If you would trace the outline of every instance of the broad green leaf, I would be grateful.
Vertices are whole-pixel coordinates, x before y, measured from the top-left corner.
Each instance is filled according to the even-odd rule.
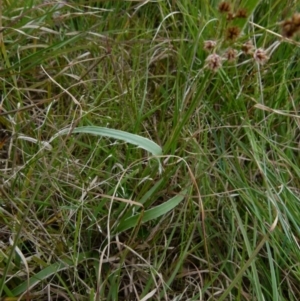
[[[29,279],[29,283],[28,284],[27,280],[22,283],[10,292],[15,296],[18,296],[24,293],[28,288],[32,288],[33,287],[42,281],[45,280],[50,277],[61,271],[71,267],[74,267],[74,263],[70,260],[67,260],[59,262],[50,265],[34,275]],[[91,256],[91,254],[87,253],[82,253],[80,254],[79,254],[77,262],[80,263],[80,262],[85,260]]]
[[[90,134],[107,137],[115,139],[122,140],[146,150],[156,156],[162,155],[162,150],[160,146],[151,140],[138,135],[118,130],[95,126],[85,126],[81,127],[77,127],[72,130],[70,128],[64,129],[58,132],[50,141],[50,142],[54,139],[61,135],[68,134],[71,130],[72,134],[77,133],[83,133]]]
[[[155,219],[167,213],[173,209],[185,198],[187,191],[186,189],[179,194],[167,201],[155,207],[145,211],[141,220],[142,223]],[[119,233],[136,226],[140,217],[140,214],[138,214],[128,218],[122,223],[118,226],[117,231]]]

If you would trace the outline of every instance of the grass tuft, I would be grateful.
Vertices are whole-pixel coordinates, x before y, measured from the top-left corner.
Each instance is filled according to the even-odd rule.
[[[39,1],[4,1],[0,2],[0,70],[1,88],[0,111],[0,300],[219,300],[300,300],[299,239],[300,200],[299,119],[299,15],[296,1],[287,5],[282,1],[242,1],[234,3],[226,1]]]

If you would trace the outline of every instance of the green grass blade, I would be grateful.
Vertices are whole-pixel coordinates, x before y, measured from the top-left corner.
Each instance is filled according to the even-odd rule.
[[[167,213],[173,209],[184,199],[187,192],[186,189],[179,194],[164,203],[145,211],[141,220],[142,223],[155,219]],[[118,226],[117,231],[119,233],[129,229],[137,225],[140,215],[137,215],[130,217]]]
[[[81,133],[97,135],[115,139],[122,140],[146,150],[156,156],[162,155],[162,150],[160,146],[151,140],[135,134],[133,134],[119,130],[111,129],[102,127],[94,126],[84,126],[82,127],[78,127],[72,130],[72,133]],[[60,135],[64,135],[70,133],[70,128],[67,128],[58,132],[51,140],[51,141]]]
[[[71,267],[75,265],[74,264],[71,260],[65,260],[67,261],[63,261],[52,264],[37,273],[29,279],[29,283],[25,281],[10,292],[15,296],[18,296],[24,293],[28,288],[28,283],[30,288],[34,287],[36,285],[42,281],[45,280],[50,277],[61,271]],[[90,254],[86,253],[80,253],[78,257],[77,263],[84,260],[90,256]]]

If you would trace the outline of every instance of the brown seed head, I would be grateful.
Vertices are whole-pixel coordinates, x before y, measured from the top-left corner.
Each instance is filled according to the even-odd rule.
[[[291,21],[293,20],[285,20],[282,24],[282,35],[289,38],[293,36],[297,30],[297,28],[293,22]]]
[[[218,7],[220,12],[223,13],[225,13],[230,12],[231,8],[231,6],[229,2],[226,2],[224,1],[220,3]]]
[[[227,21],[232,21],[235,17],[235,16],[232,12],[228,12],[227,17]]]
[[[295,13],[292,17],[292,21],[295,26],[295,27],[299,28],[300,26],[300,13]]]
[[[256,49],[253,55],[254,60],[261,65],[262,65],[267,62],[269,58],[266,53],[264,49],[260,48]]]
[[[237,50],[230,48],[231,49],[227,49],[224,55],[225,59],[229,61],[230,62],[234,62],[236,60],[238,52],[237,51]]]
[[[209,55],[206,59],[206,64],[207,68],[215,72],[220,68],[221,68],[222,64],[222,59],[219,55],[214,53],[214,54]]]
[[[247,10],[242,8],[240,8],[236,13],[235,17],[238,18],[247,18],[248,14],[247,15]]]
[[[254,46],[251,40],[248,41],[242,45],[241,50],[246,54],[252,54],[253,52]]]
[[[230,40],[234,40],[238,37],[240,33],[240,29],[238,27],[234,26],[235,27],[229,27],[227,30],[226,34],[226,38]]]
[[[282,25],[282,35],[289,38],[293,36],[296,32],[300,31],[300,13],[295,13],[292,17],[291,19],[288,19],[283,22],[282,21],[281,27]]]
[[[211,40],[208,40],[204,41],[204,50],[209,51],[213,50],[216,46],[217,42],[216,44],[216,41]]]

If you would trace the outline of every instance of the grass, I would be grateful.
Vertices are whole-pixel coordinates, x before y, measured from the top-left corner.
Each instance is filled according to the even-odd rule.
[[[231,4],[230,9],[242,17],[229,21],[227,12],[220,12],[219,1],[70,1],[64,5],[31,1],[2,0],[0,41],[2,58],[0,65],[1,90],[0,123],[1,132],[0,167],[0,300],[179,300],[299,300],[300,262],[299,237],[300,200],[299,111],[299,42],[296,34],[287,39],[281,33],[297,17],[297,2],[242,0],[239,5]]]

